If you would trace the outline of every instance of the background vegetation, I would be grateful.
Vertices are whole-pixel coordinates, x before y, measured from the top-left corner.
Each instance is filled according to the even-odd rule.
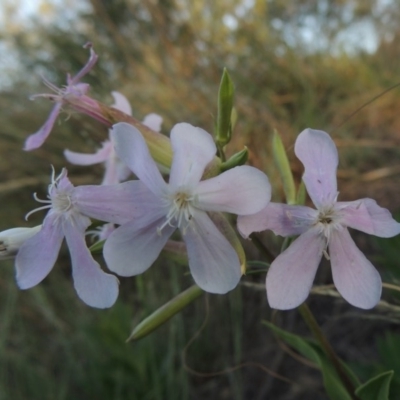
[[[24,214],[35,207],[32,191],[44,198],[51,164],[58,170],[67,164],[61,153],[65,149],[93,152],[107,136],[106,128],[85,116],[65,114],[42,149],[29,153],[21,151],[24,139],[42,125],[51,106],[45,101],[30,102],[29,95],[48,91],[40,81],[40,74],[60,86],[65,82],[65,73],[78,71],[88,56],[82,45],[90,40],[101,59],[85,81],[91,84],[91,96],[111,104],[111,91],[118,90],[127,96],[138,119],[152,111],[164,116],[163,132],[167,134],[175,123],[185,121],[213,132],[219,81],[223,67],[227,67],[236,86],[237,123],[228,154],[248,146],[251,152],[250,163],[266,171],[274,185],[275,201],[283,195],[269,150],[274,127],[280,131],[299,182],[302,170],[292,151],[295,137],[306,126],[329,131],[340,149],[340,199],[349,200],[371,196],[394,213],[400,212],[400,106],[399,89],[391,90],[348,119],[350,114],[400,80],[398,61],[400,54],[400,3],[394,0],[304,0],[293,2],[281,0],[72,0],[39,2],[36,12],[30,14],[23,2],[3,0],[0,30],[0,193],[1,209],[0,230],[25,225]],[[274,317],[279,326],[300,334],[308,334],[295,310],[272,316],[263,291],[241,286],[225,297],[210,295],[200,299],[154,334],[136,343],[124,343],[132,327],[156,308],[192,283],[181,266],[164,258],[139,278],[121,279],[121,294],[114,308],[106,311],[93,310],[77,300],[71,282],[68,252],[63,252],[55,269],[41,285],[24,293],[16,288],[12,262],[3,262],[0,274],[0,399],[79,399],[325,399],[319,372],[283,347],[260,322]],[[386,291],[383,297],[394,306],[382,304],[372,311],[359,311],[337,298],[310,296],[309,304],[338,353],[356,368],[361,379],[380,371],[395,369],[392,398],[400,398],[400,366],[397,355],[400,351],[398,297]],[[357,242],[380,269],[385,282],[397,283],[400,277],[399,260],[400,239],[379,240],[356,234]],[[71,179],[75,184],[101,182],[102,169],[68,166]],[[326,265],[317,277],[319,283],[331,283],[330,269]],[[265,274],[247,275],[244,282],[263,283]],[[207,323],[195,342],[186,347],[207,316]],[[253,363],[221,374],[214,373],[246,362]],[[249,243],[249,259],[260,257]],[[29,224],[40,223],[42,216],[35,213]],[[265,368],[281,375],[275,379]],[[277,239],[270,246],[280,249]]]

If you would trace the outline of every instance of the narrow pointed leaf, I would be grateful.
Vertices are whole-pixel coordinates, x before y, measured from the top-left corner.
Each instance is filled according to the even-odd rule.
[[[286,202],[289,204],[296,204],[296,193],[294,181],[293,176],[288,159],[286,152],[281,139],[279,133],[275,130],[273,138],[273,147],[272,145],[274,161],[275,162],[282,180],[283,187],[286,198]]]
[[[325,388],[328,395],[331,400],[351,400],[351,397],[343,385],[334,368],[318,345],[314,341],[308,340],[279,328],[273,324],[267,321],[262,321],[262,323],[271,329],[275,335],[292,347],[305,357],[317,364],[321,371],[323,378]],[[349,377],[353,382],[356,387],[360,383],[347,365],[343,363],[343,365]]]
[[[159,327],[190,304],[202,294],[205,293],[196,285],[194,285],[189,288],[175,297],[158,309],[136,326],[127,340],[128,341],[141,339],[146,336]]]
[[[89,251],[96,254],[101,252],[102,251],[104,246],[105,240],[100,240],[89,247]]]
[[[243,147],[245,148],[232,156],[226,161],[221,164],[221,170],[222,172],[233,168],[237,166],[239,166],[243,165],[247,162],[249,153],[247,147]]]
[[[376,376],[372,378],[362,385],[357,388],[355,394],[362,400],[389,400],[389,396],[390,384],[394,374],[394,371],[387,371]]]
[[[217,123],[216,140],[217,144],[221,147],[225,146],[229,142],[231,138],[232,126],[232,112],[233,108],[234,86],[232,81],[226,69],[224,68],[220,84],[218,96],[218,112]]]

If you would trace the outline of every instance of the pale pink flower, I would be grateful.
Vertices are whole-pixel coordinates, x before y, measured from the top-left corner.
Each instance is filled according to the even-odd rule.
[[[78,295],[85,303],[93,307],[104,308],[112,306],[118,296],[118,281],[115,276],[104,272],[93,258],[85,243],[85,232],[90,223],[89,217],[118,224],[123,224],[135,216],[135,206],[133,193],[139,198],[143,196],[147,197],[147,190],[139,181],[107,186],[84,186],[74,187],[67,177],[67,172],[65,168],[56,179],[53,172],[52,182],[48,188],[48,200],[40,200],[35,196],[36,200],[47,205],[28,213],[27,217],[34,212],[43,209],[49,209],[41,228],[38,232],[29,238],[20,246],[15,262],[17,274],[16,278],[20,289],[27,289],[39,284],[48,274],[55,264],[64,236],[66,239],[71,256],[74,285]]]
[[[266,281],[268,302],[272,308],[289,309],[297,307],[308,297],[318,266],[323,255],[330,259],[334,284],[342,296],[352,305],[365,309],[373,308],[380,299],[382,286],[380,275],[371,263],[357,247],[351,237],[347,228],[352,228],[381,237],[391,237],[400,233],[400,224],[393,219],[389,211],[377,205],[375,201],[367,198],[349,202],[337,202],[338,194],[337,190],[336,171],[338,164],[338,154],[335,144],[327,133],[318,130],[306,129],[298,136],[295,146],[295,153],[305,167],[303,179],[310,197],[317,209],[301,206],[272,203],[254,215],[238,217],[238,229],[246,238],[251,232],[269,229],[278,235],[287,236],[300,235],[290,246],[273,261],[267,275]]]
[[[48,118],[42,127],[35,133],[30,135],[26,140],[24,150],[29,151],[40,147],[48,137],[61,110],[64,103],[76,103],[76,109],[83,109],[87,115],[96,115],[96,118],[99,119],[98,103],[86,95],[89,89],[89,84],[79,82],[93,67],[97,61],[98,57],[92,48],[90,43],[84,46],[90,49],[90,58],[83,68],[74,76],[67,75],[67,84],[64,88],[59,88],[43,78],[44,83],[56,93],[52,94],[39,94],[31,96],[31,99],[42,97],[52,100],[55,104]]]
[[[70,163],[78,165],[91,165],[101,163],[105,163],[105,173],[103,178],[102,185],[109,185],[118,183],[128,178],[131,173],[130,169],[121,162],[115,153],[113,144],[111,140],[112,139],[102,142],[102,146],[95,154],[88,154],[75,152],[68,150],[64,150],[64,155]],[[112,106],[128,115],[132,115],[131,107],[125,96],[118,92],[112,92],[115,102]],[[148,114],[142,123],[158,133],[161,128],[162,118],[156,114]]]
[[[216,147],[211,136],[203,130],[184,123],[175,125],[170,136],[174,156],[168,185],[164,180],[149,152],[147,145],[139,131],[131,125],[124,123],[119,123],[113,126],[112,138],[117,155],[138,177],[148,189],[150,195],[146,202],[137,200],[135,203],[140,216],[116,229],[108,238],[104,247],[104,256],[109,269],[122,276],[130,276],[139,274],[147,270],[157,258],[165,244],[174,231],[178,228],[186,245],[191,273],[196,283],[204,290],[214,293],[226,293],[237,285],[241,276],[240,262],[236,251],[212,221],[206,212],[227,212],[241,215],[252,214],[265,207],[270,199],[270,187],[267,175],[250,166],[239,166],[214,177],[201,182],[201,178],[208,163],[212,161],[216,153]]]

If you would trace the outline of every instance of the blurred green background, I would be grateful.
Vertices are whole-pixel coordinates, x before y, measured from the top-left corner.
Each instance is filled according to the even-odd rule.
[[[24,215],[36,206],[32,192],[44,198],[52,164],[58,170],[67,165],[72,183],[101,183],[102,167],[85,168],[68,165],[61,154],[64,149],[92,153],[107,136],[107,128],[88,117],[64,112],[44,147],[30,153],[21,151],[26,136],[40,128],[52,106],[45,100],[29,101],[29,95],[49,91],[41,82],[40,75],[62,87],[67,72],[76,73],[87,60],[88,53],[81,46],[90,40],[99,56],[98,64],[84,80],[91,84],[91,96],[111,105],[113,89],[122,92],[131,102],[134,116],[140,119],[152,111],[164,117],[163,132],[167,134],[175,123],[185,121],[212,132],[216,116],[218,87],[223,68],[227,67],[235,84],[238,120],[228,155],[248,145],[251,164],[267,172],[274,186],[274,200],[282,200],[283,193],[270,151],[273,128],[280,130],[298,183],[303,169],[293,153],[294,138],[307,127],[329,131],[340,149],[339,185],[341,201],[371,196],[393,213],[400,212],[400,89],[393,90],[369,104],[347,120],[352,113],[391,86],[400,82],[400,3],[396,0],[275,0],[76,0],[30,1],[2,0],[0,4],[0,190],[1,209],[0,230],[25,225]],[[0,399],[78,399],[326,399],[319,372],[290,355],[259,322],[272,317],[263,291],[241,286],[226,296],[211,295],[201,298],[155,333],[136,343],[124,343],[134,325],[192,282],[185,269],[164,257],[139,278],[121,279],[121,294],[114,308],[104,311],[91,309],[77,299],[71,281],[68,252],[64,249],[54,270],[37,288],[22,292],[15,286],[12,262],[3,262],[0,272]],[[393,399],[400,398],[400,344],[398,296],[385,290],[383,298],[391,303],[367,312],[355,309],[340,299],[312,295],[308,303],[339,354],[353,366],[363,381],[372,373],[394,368],[397,373],[392,390]],[[400,240],[378,240],[355,233],[357,243],[380,270],[385,281],[397,284],[399,277]],[[295,310],[275,315],[278,325],[299,334],[308,334]],[[257,363],[291,380],[292,384],[273,377],[266,371],[252,364],[220,375],[211,373],[246,362]],[[331,283],[329,267],[324,265],[317,277],[318,283]],[[207,325],[186,351],[185,347],[208,315]],[[264,283],[264,273],[245,276],[245,282]],[[43,216],[39,212],[30,218],[30,226],[40,223]],[[280,242],[266,233],[272,248],[279,249]],[[248,242],[249,260],[260,257]],[[193,374],[188,367],[206,375]],[[185,353],[187,366],[181,361]]]

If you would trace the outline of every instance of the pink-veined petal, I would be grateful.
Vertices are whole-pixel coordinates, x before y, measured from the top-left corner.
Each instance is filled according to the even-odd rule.
[[[336,147],[332,139],[326,132],[310,129],[306,129],[299,134],[295,144],[295,154],[303,164],[305,168],[303,179],[310,197],[317,208],[327,205],[333,204],[337,196],[337,185],[336,172],[338,164],[338,155]]]
[[[119,123],[114,125],[111,134],[112,140],[114,144],[117,155],[124,164],[129,167],[146,186],[155,194],[159,196],[162,196],[166,190],[167,186],[154,161],[151,156],[146,143],[140,132],[135,128],[133,126],[126,123]]]
[[[142,218],[138,218],[119,227],[109,236],[104,245],[103,254],[109,269],[121,276],[131,276],[140,274],[147,270],[158,257],[162,249],[169,238],[176,228],[167,224],[161,231],[157,230],[165,223],[165,214],[159,213],[148,213],[144,208]]]
[[[254,214],[266,206],[270,200],[271,196],[271,187],[267,176],[262,172],[254,167],[246,166],[240,166],[229,170],[217,176],[199,183],[196,189],[196,207],[206,211],[219,211],[242,215]]]
[[[103,221],[116,223],[117,224],[122,224],[141,216],[143,206],[146,206],[149,212],[153,212],[155,208],[161,208],[161,201],[140,181],[130,181],[115,185],[95,185],[79,186],[74,189],[72,200],[74,204],[83,215]]]
[[[189,265],[193,277],[197,285],[204,290],[211,293],[223,294],[235,288],[241,277],[240,262],[237,253],[231,245],[218,229],[205,212],[199,211],[193,215],[190,226],[182,235],[188,251]]]
[[[212,161],[216,153],[216,147],[211,135],[201,128],[195,127],[187,123],[179,123],[172,128],[170,137],[174,156],[172,163],[169,184],[173,189],[186,185],[193,187],[199,182],[208,163]]]
[[[119,92],[115,91],[111,92],[111,93],[114,99],[114,104],[110,107],[112,107],[119,110],[128,115],[132,115],[132,111],[131,106],[128,100],[124,95]]]
[[[145,125],[154,131],[159,132],[161,131],[161,127],[163,120],[163,118],[157,114],[153,113],[149,113],[151,114],[146,115],[144,119],[143,120],[143,124]]]
[[[359,230],[366,233],[385,238],[392,237],[400,233],[400,223],[394,220],[390,212],[386,209],[379,206],[374,199],[365,198],[351,202],[338,202],[335,207],[341,210],[344,217],[344,224],[349,227]]]
[[[68,85],[79,85],[79,81],[91,70],[92,70],[98,59],[98,56],[94,51],[91,43],[86,43],[88,44],[85,44],[84,48],[89,48],[90,52],[90,55],[89,59],[86,63],[77,74],[73,77],[72,78],[69,73],[67,76],[67,81]]]
[[[30,135],[25,141],[24,150],[29,151],[38,148],[42,145],[49,135],[60,112],[63,103],[59,102],[54,105],[54,106],[50,113],[48,118],[42,127],[35,133]]]
[[[71,257],[74,286],[79,297],[89,306],[103,309],[111,307],[115,302],[118,296],[119,288],[118,279],[113,275],[105,273],[94,259],[87,247],[84,238],[84,233],[78,227],[73,224],[68,222],[64,222],[63,228]]]
[[[43,223],[41,230],[34,236],[23,243],[16,257],[15,263],[16,269],[16,278],[18,286],[22,289],[28,289],[40,283],[49,273],[53,267],[57,259],[64,235],[60,225],[56,220],[58,216],[50,212],[46,217]]]
[[[333,280],[337,289],[346,301],[355,306],[364,309],[369,309],[375,306],[380,299],[382,287],[381,278],[377,270],[365,256],[356,246],[347,229],[338,230],[333,231],[329,243],[329,251],[331,262]]]
[[[242,236],[246,238],[253,232],[260,232],[266,230],[272,230],[277,235],[285,237],[299,235],[303,233],[311,227],[315,222],[318,215],[318,211],[305,206],[289,205],[270,202],[267,206],[257,213],[252,215],[239,216],[237,222],[238,229]]]
[[[323,235],[319,234],[318,229],[311,228],[300,236],[282,253],[275,259],[271,265],[266,278],[267,297],[271,308],[283,310],[293,309],[305,301],[309,294],[321,259],[326,240]]]
[[[76,165],[82,165],[84,166],[96,164],[104,162],[109,158],[111,153],[112,153],[113,149],[111,141],[105,141],[100,149],[95,153],[91,154],[74,152],[67,149],[64,151],[64,155],[69,162]]]
[[[63,168],[61,172],[56,179],[57,181],[57,191],[71,192],[74,188],[68,177],[68,172],[66,168]],[[55,187],[53,186],[51,191],[50,189],[51,194],[53,194],[55,190]],[[53,170],[53,175],[54,173],[54,168]],[[55,177],[52,177],[52,181],[53,179]]]

